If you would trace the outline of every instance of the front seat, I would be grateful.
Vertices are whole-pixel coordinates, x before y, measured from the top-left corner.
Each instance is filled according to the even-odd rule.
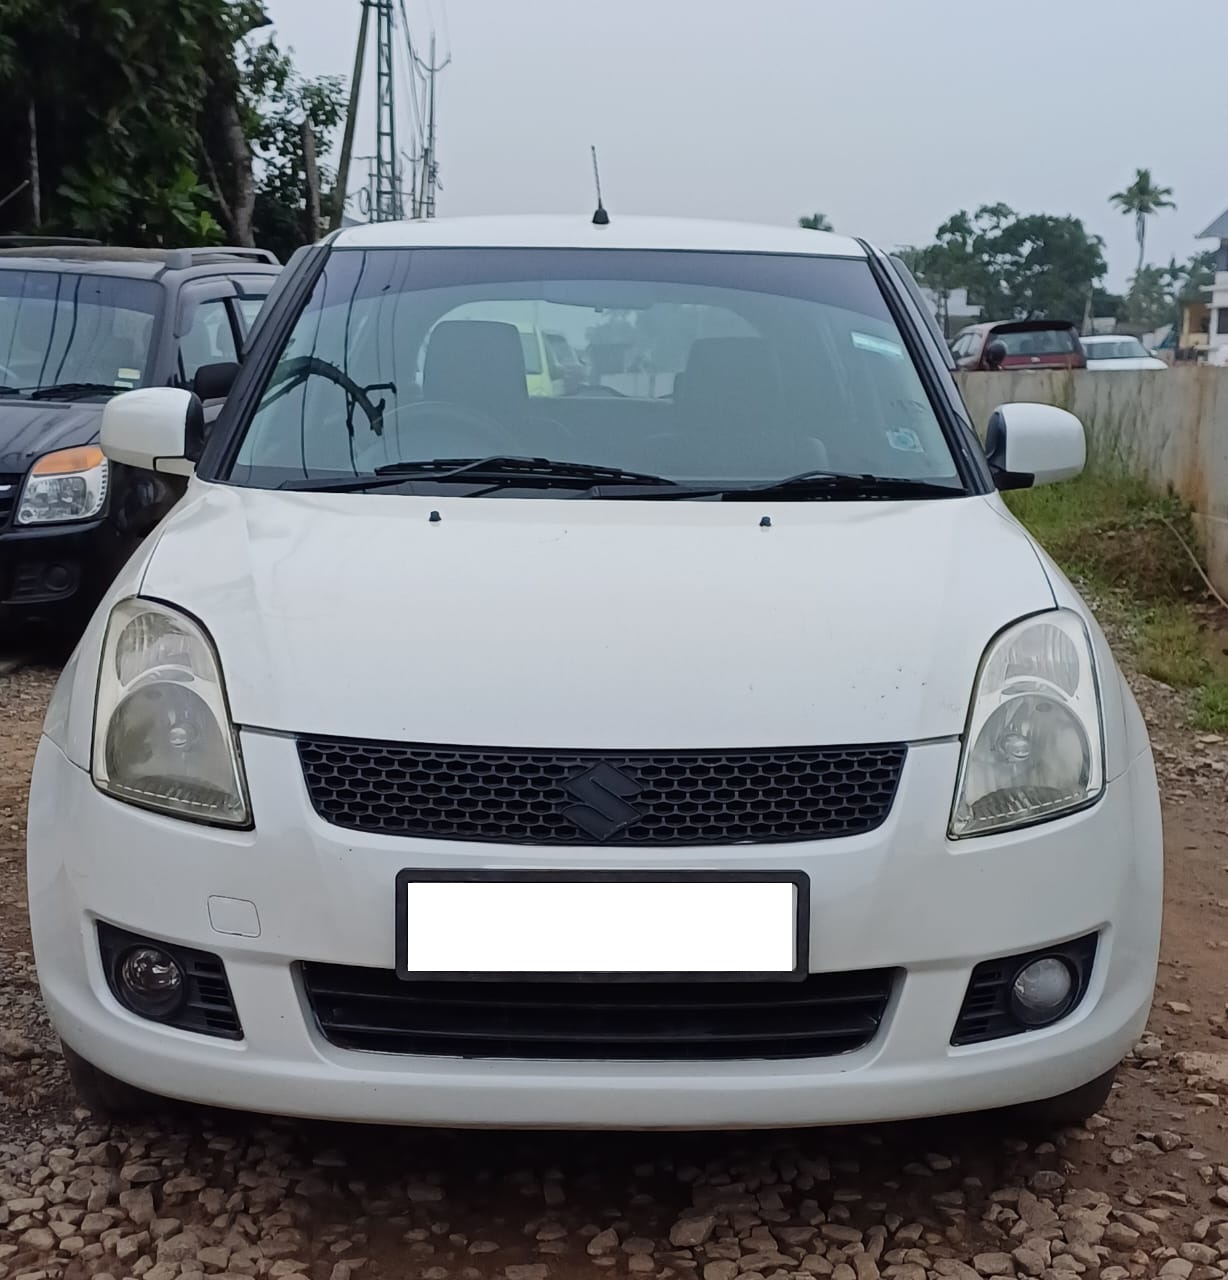
[[[429,339],[423,369],[423,399],[463,406],[503,422],[524,413],[529,405],[524,358],[518,329],[510,324],[487,321],[444,321],[436,326]]]
[[[501,425],[508,436],[508,451],[518,454],[557,456],[559,448],[564,445],[568,434],[560,425],[530,412],[523,348],[519,330],[513,324],[491,321],[466,320],[440,322],[430,334],[423,366],[422,395],[425,402],[444,403],[472,411]]]
[[[770,478],[823,463],[807,456],[803,441],[788,418],[786,399],[775,354],[762,338],[721,337],[695,340],[683,376],[677,380],[675,395],[675,464],[688,474],[743,478]]]

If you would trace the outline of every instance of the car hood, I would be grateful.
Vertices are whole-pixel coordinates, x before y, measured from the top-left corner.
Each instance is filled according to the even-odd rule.
[[[186,498],[162,527],[139,592],[183,608],[205,624],[218,647],[235,723],[277,731],[462,745],[609,749],[726,748],[911,741],[961,734],[977,667],[988,640],[1015,618],[1054,606],[1052,589],[1029,538],[994,497],[909,502],[729,504],[288,494],[193,482]]]
[[[96,442],[99,437],[104,403],[67,404],[22,401],[0,396],[0,474],[20,474],[25,472],[37,457],[52,451]]]

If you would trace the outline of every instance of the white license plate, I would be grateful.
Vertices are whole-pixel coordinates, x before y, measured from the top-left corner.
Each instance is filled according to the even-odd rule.
[[[398,974],[405,979],[533,979],[597,977],[609,980],[709,980],[800,979],[808,972],[808,879],[800,873],[608,873],[486,872],[464,873],[405,871],[397,879]]]

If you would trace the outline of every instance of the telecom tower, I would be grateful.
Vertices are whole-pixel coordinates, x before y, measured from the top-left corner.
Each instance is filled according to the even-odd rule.
[[[439,170],[436,147],[436,76],[448,63],[435,64],[435,38],[432,32],[430,64],[424,63],[414,49],[404,0],[360,0],[361,14],[358,42],[333,208],[332,229],[341,226],[348,189],[372,11],[376,27],[376,153],[370,158],[369,180],[360,200],[364,212],[371,221],[435,217]],[[414,150],[405,158],[398,149],[397,34],[404,43],[404,63],[414,127]],[[409,193],[405,191],[403,163],[407,159],[413,180]]]
[[[396,143],[396,101],[393,54],[393,35],[394,23],[393,0],[363,0],[364,4],[374,2],[377,15],[377,135],[375,189],[372,211],[372,221],[389,221],[403,218],[404,212],[399,159]]]

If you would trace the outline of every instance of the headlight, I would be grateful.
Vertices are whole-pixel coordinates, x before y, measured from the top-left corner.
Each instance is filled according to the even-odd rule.
[[[120,800],[195,821],[238,827],[251,822],[246,785],[234,730],[230,720],[218,659],[209,638],[194,621],[165,605],[130,598],[114,606],[103,646],[95,716],[91,774],[98,788]]]
[[[1090,641],[1082,620],[1070,611],[1058,611],[1030,618],[1008,629],[991,643],[982,662],[970,712],[950,826],[953,839],[1041,822],[1089,805],[1101,795],[1104,785],[1104,748],[1099,690]]]
[[[83,520],[98,515],[105,503],[109,481],[109,464],[98,446],[85,446],[47,454],[36,461],[26,481],[17,513],[17,524],[28,525]]]

